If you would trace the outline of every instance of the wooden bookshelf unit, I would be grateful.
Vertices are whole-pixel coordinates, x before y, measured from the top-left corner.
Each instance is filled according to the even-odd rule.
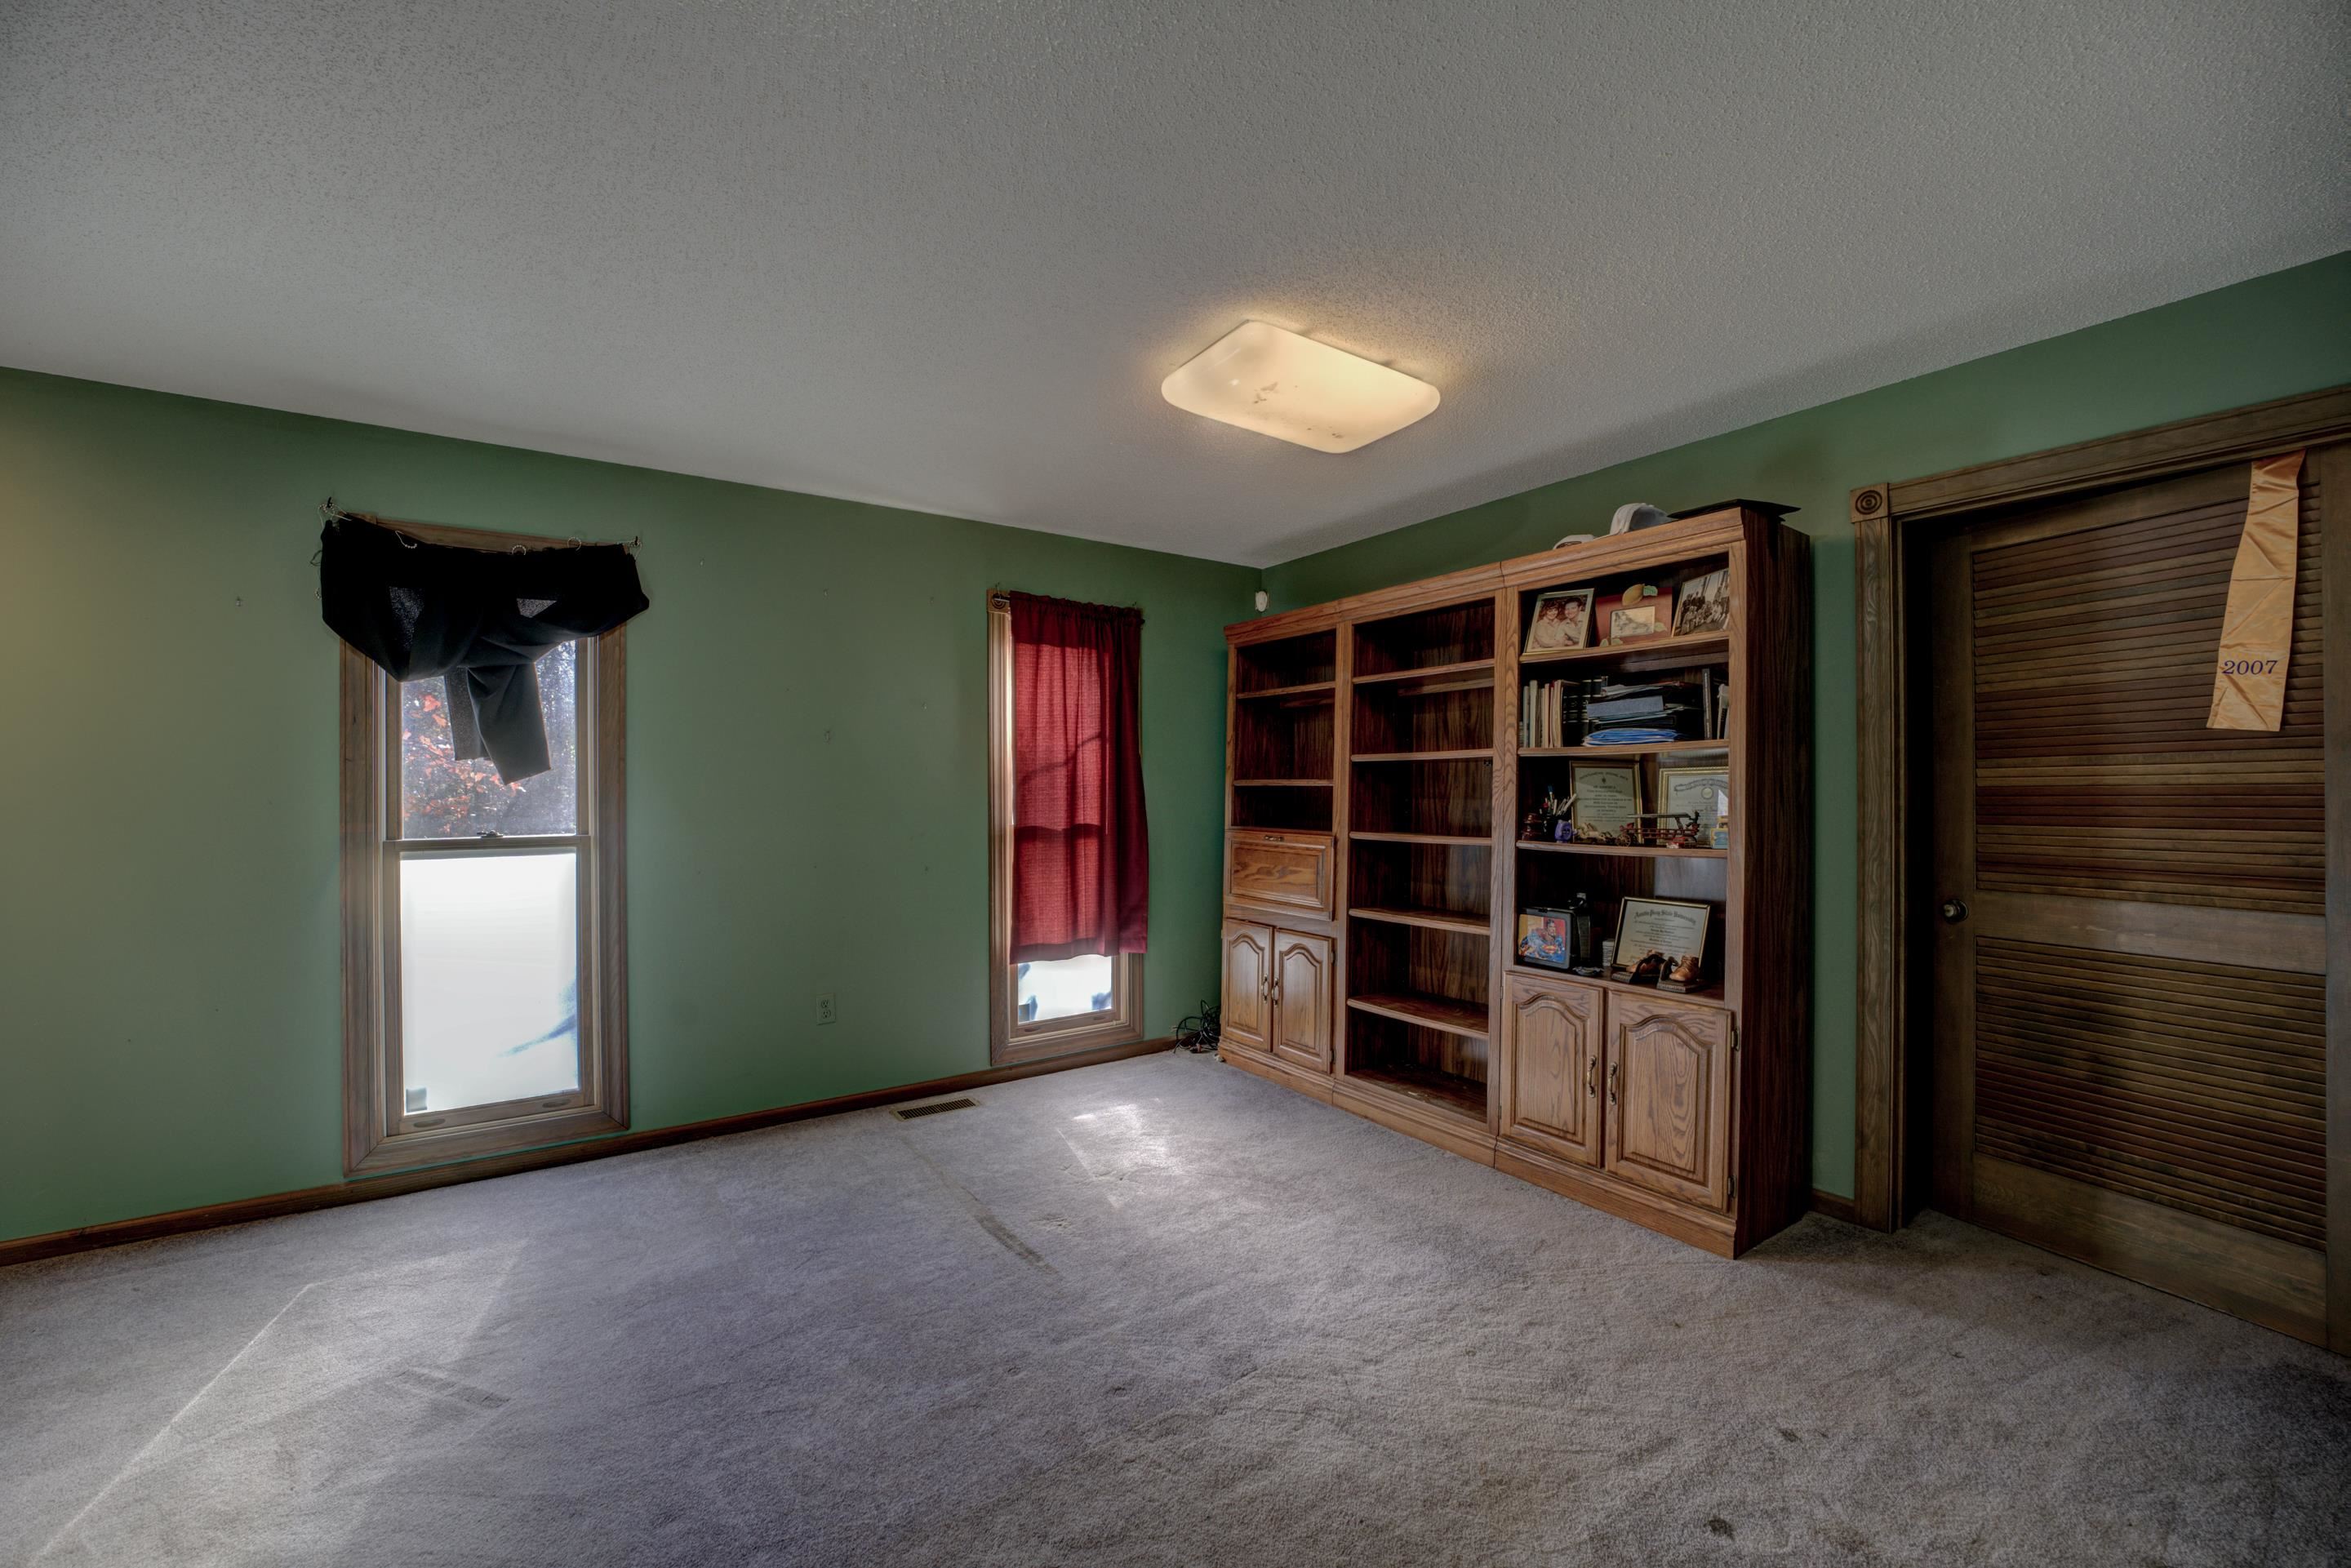
[[[1807,992],[1811,962],[1810,574],[1805,536],[1759,512],[1734,508],[1229,626],[1223,1009],[1225,1060],[1273,1081],[1726,1257],[1735,1257],[1800,1217],[1809,1202]],[[1659,768],[1711,768],[1728,774],[1728,844],[1522,838],[1544,793],[1566,797],[1573,769],[1600,761],[1636,770],[1644,810],[1658,811]],[[1581,894],[1600,936],[1614,937],[1625,898],[1707,906],[1706,962],[1684,989],[1532,964],[1516,953],[1520,912],[1570,906]],[[1601,604],[1636,583],[1672,589],[1727,571],[1729,622],[1608,645],[1605,612],[1594,613],[1586,645],[1523,653],[1539,595],[1589,586]],[[1627,744],[1587,743],[1588,721],[1543,746],[1521,744],[1521,691],[1554,680],[1605,700],[1629,686],[1703,695],[1694,733]]]

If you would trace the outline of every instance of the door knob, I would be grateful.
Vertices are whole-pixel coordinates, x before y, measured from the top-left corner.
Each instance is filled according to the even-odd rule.
[[[1947,923],[1956,925],[1965,920],[1968,913],[1966,904],[1956,897],[1944,900],[1940,906],[1941,918]]]

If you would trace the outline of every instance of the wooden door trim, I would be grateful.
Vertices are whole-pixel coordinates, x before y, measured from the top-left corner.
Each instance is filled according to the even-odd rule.
[[[1879,491],[1884,517],[1906,525],[1974,514],[1991,507],[2064,498],[2087,491],[2132,485],[2203,468],[2226,465],[2339,440],[2351,431],[2351,384],[1921,477],[1864,488]]]
[[[1934,538],[2012,508],[2351,440],[2351,384],[1920,478],[1865,486],[1851,492],[1850,518],[1855,532],[1859,870],[1855,1216],[1860,1224],[1888,1230],[1904,1222],[1927,1195],[1915,1145],[1924,1133],[1915,1113],[1922,1081],[1923,924],[1911,917],[1928,869],[1917,861],[1928,826],[1911,787],[1929,707],[1918,682],[1928,666],[1922,604]],[[2328,946],[2341,952],[2351,938],[2351,528],[2328,529],[2324,573],[2328,807]],[[2335,1349],[2351,1351],[2351,965],[2328,974],[2329,1339]],[[2351,490],[2351,462],[2341,448],[2314,455],[2324,497]]]
[[[1928,868],[1917,862],[1928,823],[1915,812],[1910,774],[1928,703],[1917,684],[1928,669],[1920,596],[1930,580],[1930,539],[2009,509],[2351,438],[2351,384],[1967,468],[1855,488],[1849,505],[1855,539],[1855,622],[1860,768],[1860,942],[1855,1071],[1855,1218],[1875,1229],[1896,1229],[1927,1197],[1917,1154],[1918,1103],[1930,1068],[1921,1015],[1924,927],[1910,915]],[[2325,624],[2327,716],[2327,944],[2339,952],[2351,936],[2351,822],[2339,779],[2351,781],[2351,588],[2336,573],[2351,573],[2351,542],[2336,528],[2327,541]],[[2335,1345],[2351,1350],[2351,979],[2327,975],[2329,1254],[2346,1272],[2330,1293]],[[2321,454],[2321,494],[2338,494],[2326,480],[2347,467],[2338,454]]]
[[[2337,519],[2323,532],[2322,585],[2325,818],[2327,853],[2325,931],[2326,951],[2338,956],[2351,953],[2351,528]],[[2327,1222],[2325,1291],[2325,1343],[2337,1353],[2351,1354],[2351,961],[2329,965],[2325,977]],[[2351,446],[2337,443],[2314,454],[2323,507],[2334,497],[2351,497]]]

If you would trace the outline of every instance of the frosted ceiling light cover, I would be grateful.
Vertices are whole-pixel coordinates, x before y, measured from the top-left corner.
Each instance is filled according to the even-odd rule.
[[[1265,322],[1248,320],[1165,379],[1161,390],[1165,402],[1186,412],[1327,453],[1352,452],[1423,418],[1438,407],[1439,394],[1436,387],[1385,366]]]

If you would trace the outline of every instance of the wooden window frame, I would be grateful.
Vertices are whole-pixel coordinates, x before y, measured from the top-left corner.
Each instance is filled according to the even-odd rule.
[[[1924,606],[1935,539],[2005,510],[2305,449],[2333,448],[2314,473],[2330,497],[2351,486],[2351,386],[2343,386],[1917,479],[1861,486],[1850,495],[1856,555],[1859,842],[1855,1218],[1877,1229],[1897,1228],[1926,1203],[1930,1185],[1926,1160],[1932,1084],[1927,919],[1917,914],[1934,888],[1921,849],[1932,828],[1912,777],[1928,777],[1933,757],[1923,730],[1928,703],[1921,685],[1931,663]],[[2351,530],[2331,531],[2323,571],[2327,774],[2327,950],[2351,952]],[[2327,1308],[2333,1348],[2351,1350],[2351,965],[2330,964],[2326,977],[2328,1248]]]
[[[391,831],[401,738],[397,683],[371,660],[340,644],[340,801],[346,1175],[363,1176],[624,1132],[629,1124],[628,1014],[625,926],[625,627],[579,643],[579,829],[575,834],[439,841],[395,841]],[[576,1092],[413,1115],[404,1111],[399,1041],[397,861],[407,856],[492,851],[577,852],[580,865],[580,1084]],[[383,524],[422,542],[485,549],[544,549],[558,540],[402,522]]]
[[[987,710],[990,931],[989,973],[990,1064],[1003,1066],[1140,1041],[1144,1026],[1144,957],[1138,953],[1114,956],[1113,1004],[1110,1009],[1028,1024],[1017,1018],[1018,995],[1010,953],[1014,842],[1013,717],[1013,655],[1009,599],[992,591],[987,599]]]

